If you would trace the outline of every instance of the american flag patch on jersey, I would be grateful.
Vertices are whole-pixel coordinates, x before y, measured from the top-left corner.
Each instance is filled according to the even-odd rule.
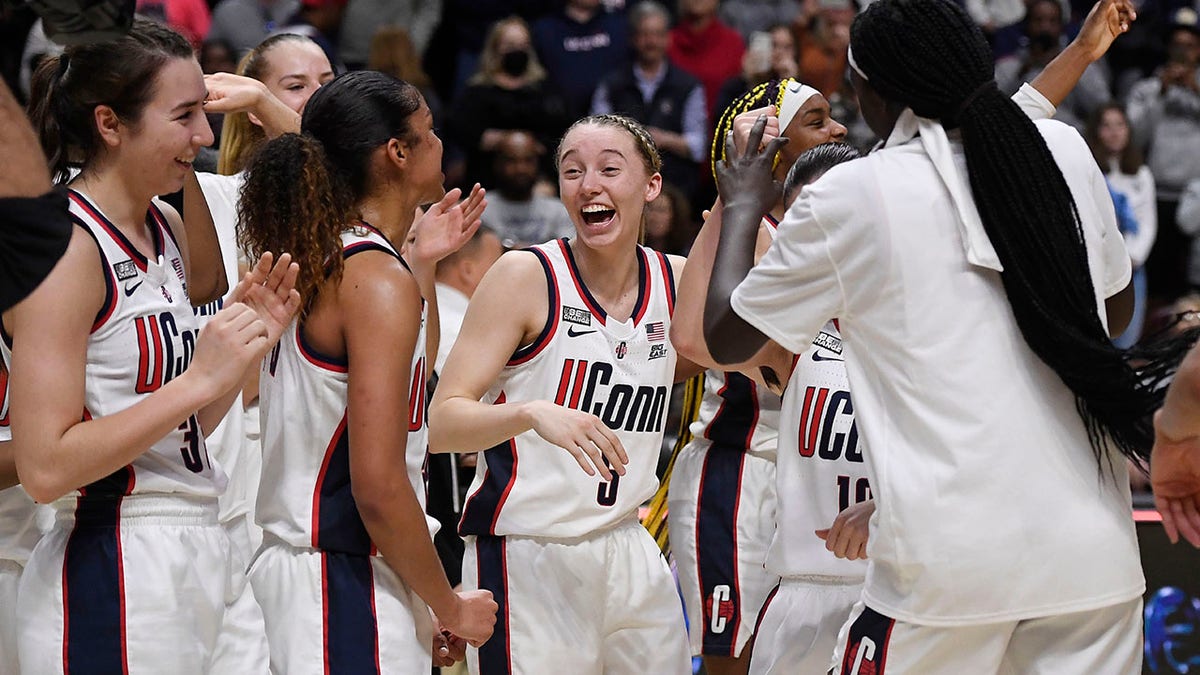
[[[646,330],[648,338],[648,341],[653,342],[663,341],[666,337],[666,332],[664,322],[650,322],[646,324]]]
[[[185,281],[186,276],[183,267],[181,260],[178,258],[172,258],[172,266],[181,282]]]

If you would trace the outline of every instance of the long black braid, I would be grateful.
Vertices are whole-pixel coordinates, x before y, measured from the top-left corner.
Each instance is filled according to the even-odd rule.
[[[1148,365],[1135,370],[1132,357],[1112,345],[1098,311],[1079,214],[1066,181],[1035,124],[994,84],[992,53],[981,31],[959,6],[947,0],[877,0],[856,18],[850,33],[854,61],[874,89],[886,99],[908,106],[918,115],[960,128],[971,189],[985,230],[1003,266],[1001,277],[1014,316],[1027,344],[1072,390],[1098,461],[1106,464],[1108,443],[1138,463],[1147,458],[1153,441],[1152,414],[1162,402],[1162,378],[1169,376],[1187,348],[1185,344],[1159,345]]]

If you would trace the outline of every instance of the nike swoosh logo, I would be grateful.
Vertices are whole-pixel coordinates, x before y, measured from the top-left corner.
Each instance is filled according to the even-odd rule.
[[[597,332],[596,329],[581,331],[577,331],[572,327],[568,329],[568,336],[573,338]]]
[[[126,285],[124,291],[126,296],[129,297],[140,287],[144,280],[140,280],[135,284],[131,285]]]
[[[833,361],[842,362],[845,360],[842,358],[838,358],[824,357],[820,356],[819,352],[812,352],[812,359],[817,362],[826,361]]]

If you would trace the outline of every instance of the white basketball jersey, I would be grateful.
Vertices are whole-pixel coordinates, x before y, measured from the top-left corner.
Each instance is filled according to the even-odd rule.
[[[611,482],[586,474],[567,451],[549,443],[530,430],[481,454],[460,525],[461,534],[520,535],[559,538],[579,537],[603,530],[633,517],[638,507],[657,490],[656,472],[677,355],[668,338],[675,294],[672,270],[666,256],[643,247],[638,247],[639,292],[633,314],[623,323],[606,315],[583,283],[566,239],[546,242],[530,249],[543,266],[549,292],[549,314],[540,337],[515,352],[484,400],[495,403],[540,400],[595,414],[620,438],[629,458],[624,477],[615,475]]]
[[[766,566],[769,571],[782,577],[809,575],[865,577],[867,564],[865,560],[850,561],[836,558],[814,534],[815,530],[828,528],[840,512],[852,504],[872,498],[863,456],[863,446],[856,426],[842,351],[841,339],[834,322],[829,322],[815,338],[811,347],[799,356],[783,397],[776,476],[777,494],[777,528],[767,555]]]
[[[766,459],[775,460],[776,452],[781,398],[742,373],[708,370],[705,374],[703,395],[696,419],[689,428],[694,437],[707,439],[722,446],[743,448]],[[774,238],[779,223],[768,213],[763,219],[761,225]]]
[[[306,343],[299,320],[294,320],[264,362],[260,380],[260,408],[262,420],[263,471],[258,493],[256,519],[265,530],[293,546],[362,555],[378,554],[356,507],[350,480],[349,439],[347,427],[348,401],[348,360],[322,355]],[[423,473],[428,446],[426,418],[425,306],[423,301],[420,331],[412,358],[408,412],[399,413],[407,422],[406,471],[423,510],[427,499]],[[383,234],[366,224],[342,232],[343,257],[347,259],[364,251],[382,251],[397,258],[407,268],[400,255]],[[376,411],[372,414],[389,415],[388,411]]]
[[[187,292],[185,272],[179,247],[161,212],[152,203],[145,217],[156,251],[155,260],[147,259],[83,194],[72,190],[69,194],[71,220],[89,232],[98,245],[105,282],[105,302],[94,323],[88,342],[85,383],[85,408],[80,413],[83,421],[125,411],[186,370],[194,352],[198,329]],[[142,493],[176,493],[214,497],[224,490],[227,476],[209,457],[197,418],[193,415],[172,432],[155,443],[129,465],[75,492],[81,496],[114,495]],[[4,359],[11,363],[8,343],[3,345]]]
[[[781,398],[742,373],[708,370],[705,374],[703,395],[697,417],[690,427],[693,435],[727,447],[741,448],[767,459],[775,460]]]

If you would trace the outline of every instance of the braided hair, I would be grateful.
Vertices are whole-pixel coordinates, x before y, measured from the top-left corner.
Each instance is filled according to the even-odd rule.
[[[732,130],[734,119],[739,115],[750,110],[772,105],[778,110],[782,105],[787,85],[795,81],[793,78],[776,79],[756,85],[731,103],[722,113],[715,128],[710,154],[714,180],[716,176],[716,168],[725,158],[725,140],[728,133]]]
[[[577,127],[588,125],[604,126],[621,128],[630,134],[633,138],[648,174],[652,175],[660,171],[662,166],[661,156],[653,139],[643,125],[629,117],[617,114],[603,114],[583,117],[571,125],[562,136],[555,156],[556,168],[557,168],[563,153],[562,141]]]
[[[1098,310],[1079,213],[1064,176],[1034,123],[999,89],[993,79],[993,55],[983,35],[962,8],[947,0],[878,0],[857,17],[851,29],[852,60],[869,85],[887,100],[912,108],[914,114],[960,128],[969,181],[983,226],[1004,268],[1000,276],[1019,329],[1030,349],[1062,379],[1073,394],[1098,462],[1111,464],[1109,445],[1136,462],[1146,460],[1153,441],[1152,413],[1160,406],[1164,389],[1160,383],[1186,351],[1182,345],[1173,345],[1152,355],[1149,365],[1137,371],[1131,364],[1135,359],[1112,345]]]

